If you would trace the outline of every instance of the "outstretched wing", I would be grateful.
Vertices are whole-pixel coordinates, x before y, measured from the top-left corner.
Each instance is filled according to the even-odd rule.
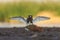
[[[16,20],[26,23],[26,19],[22,18],[24,17],[18,16],[20,17],[13,17],[9,18],[12,20]]]
[[[33,18],[33,23],[44,20],[46,20],[51,19],[49,17],[40,16],[36,17],[34,20]]]

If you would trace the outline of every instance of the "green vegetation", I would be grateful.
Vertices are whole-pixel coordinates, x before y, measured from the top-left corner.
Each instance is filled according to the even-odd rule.
[[[7,3],[3,4],[5,3],[1,4],[0,5],[0,21],[1,19],[4,20],[9,20],[10,17],[17,16],[21,16],[26,17],[31,14],[32,15],[34,15],[35,16],[38,12],[46,10],[48,11],[52,11],[59,12],[56,14],[60,16],[60,5],[55,4],[51,3],[46,4],[42,3],[41,4],[30,2],[25,3],[27,2],[21,2],[19,3]]]

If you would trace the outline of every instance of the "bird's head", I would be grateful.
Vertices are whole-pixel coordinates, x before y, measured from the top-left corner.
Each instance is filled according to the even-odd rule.
[[[32,18],[32,15],[28,15],[29,18]]]

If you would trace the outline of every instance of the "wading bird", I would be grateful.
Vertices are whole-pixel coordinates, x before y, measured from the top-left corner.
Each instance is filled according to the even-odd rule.
[[[32,15],[28,15],[28,17],[26,18],[20,16],[12,17],[9,19],[15,20],[22,21],[22,22],[27,24],[32,25],[37,22],[40,21],[51,19],[49,17],[39,16],[38,16],[35,18],[34,19]]]
[[[25,28],[25,30],[29,31],[29,29],[33,30],[33,31],[35,31],[34,29],[39,30],[38,27],[35,27],[34,23],[38,22],[39,21],[51,19],[49,17],[44,17],[44,16],[37,16],[36,18],[33,18],[33,16],[32,15],[28,15],[28,17],[27,18],[21,17],[21,16],[12,17],[10,19],[12,19],[12,20],[18,20],[21,21],[27,24],[27,26],[29,26],[29,27]],[[34,26],[34,28],[31,27],[30,26]],[[29,27],[30,27],[30,28]],[[32,29],[31,28],[32,28]]]

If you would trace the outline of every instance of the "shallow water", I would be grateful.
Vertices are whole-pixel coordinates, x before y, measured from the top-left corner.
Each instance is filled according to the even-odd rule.
[[[0,22],[0,28],[5,28],[16,27],[23,27],[27,26],[27,24],[17,23],[14,24],[5,22],[3,23]],[[34,24],[41,27],[60,27],[60,24],[39,24],[41,25]]]
[[[25,27],[26,25],[27,24],[22,24],[18,23],[20,24],[16,24],[6,23],[0,23],[0,27],[3,28],[4,26],[4,28],[8,27],[6,28],[15,27]]]

